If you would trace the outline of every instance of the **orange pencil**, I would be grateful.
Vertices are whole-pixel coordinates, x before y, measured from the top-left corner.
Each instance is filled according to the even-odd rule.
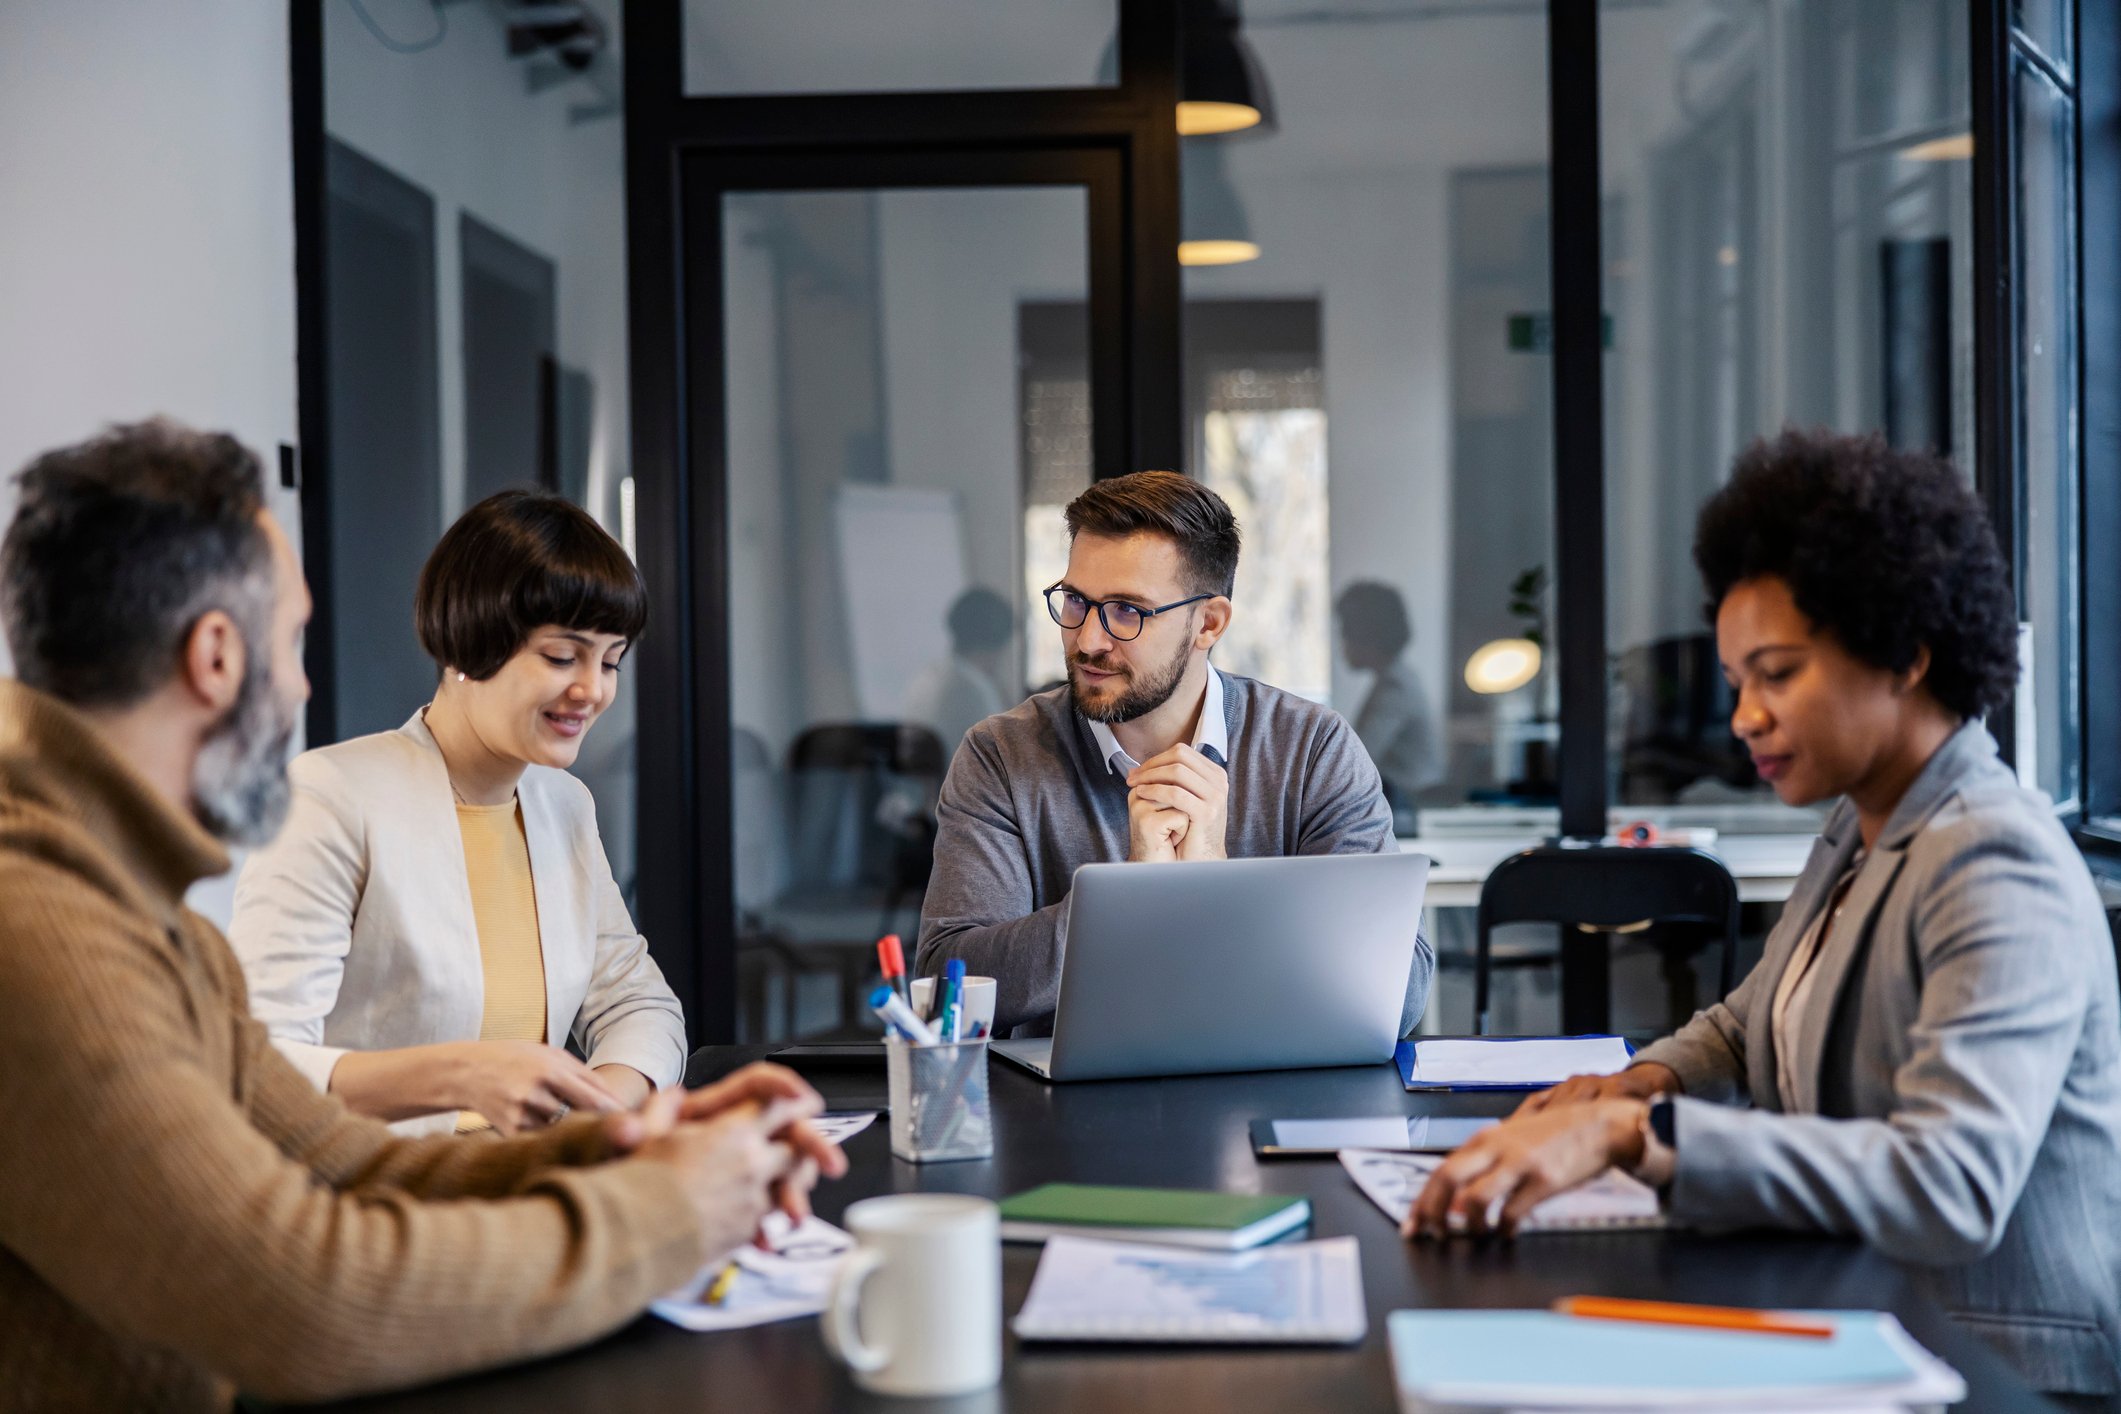
[[[1821,1339],[1832,1337],[1835,1329],[1832,1323],[1751,1309],[1580,1295],[1555,1301],[1552,1309],[1561,1314],[1586,1318],[1688,1326],[1754,1333]]]

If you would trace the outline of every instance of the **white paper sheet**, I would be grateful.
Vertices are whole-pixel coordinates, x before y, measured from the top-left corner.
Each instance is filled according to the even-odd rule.
[[[823,1310],[835,1271],[855,1243],[849,1233],[813,1216],[796,1227],[780,1212],[772,1212],[763,1225],[774,1250],[767,1252],[750,1245],[737,1249],[729,1259],[709,1264],[684,1286],[650,1305],[651,1312],[663,1319],[690,1331],[727,1330],[816,1314]],[[719,1303],[709,1304],[704,1296],[731,1261],[739,1268]]]
[[[1631,1059],[1623,1038],[1607,1036],[1506,1039],[1480,1038],[1450,1039],[1416,1039],[1410,1084],[1423,1085],[1550,1085],[1577,1074],[1612,1074],[1626,1068]]]
[[[1626,1174],[1610,1171],[1591,1182],[1548,1199],[1534,1207],[1518,1230],[1522,1233],[1595,1229],[1660,1227],[1665,1224],[1655,1191]],[[1338,1158],[1360,1188],[1396,1225],[1402,1222],[1433,1171],[1444,1161],[1444,1155],[1353,1150],[1342,1150]]]
[[[811,1127],[819,1132],[822,1137],[835,1144],[843,1144],[849,1138],[870,1126],[878,1116],[875,1111],[864,1111],[822,1115],[810,1121]]]
[[[1251,1343],[1352,1343],[1367,1331],[1356,1237],[1266,1246],[1249,1252],[1229,1254],[1057,1236],[1048,1241],[1014,1330],[1024,1340]]]

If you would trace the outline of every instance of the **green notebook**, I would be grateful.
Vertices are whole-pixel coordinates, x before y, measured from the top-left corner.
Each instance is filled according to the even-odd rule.
[[[1228,1250],[1249,1249],[1306,1224],[1311,1216],[1308,1199],[1278,1195],[1252,1195],[1205,1191],[1061,1184],[1048,1184],[1004,1200],[1000,1205],[1002,1240],[1040,1243],[1055,1235]]]

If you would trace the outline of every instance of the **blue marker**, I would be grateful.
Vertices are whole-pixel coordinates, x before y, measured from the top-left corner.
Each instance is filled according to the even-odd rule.
[[[938,1027],[943,1043],[956,1043],[962,1039],[960,1034],[963,1010],[963,997],[966,966],[962,960],[953,958],[946,962],[942,984],[942,998]]]
[[[877,1015],[884,1020],[888,1028],[895,1029],[913,1043],[924,1046],[937,1044],[937,1035],[889,985],[885,984],[875,989],[870,996],[870,1004]]]

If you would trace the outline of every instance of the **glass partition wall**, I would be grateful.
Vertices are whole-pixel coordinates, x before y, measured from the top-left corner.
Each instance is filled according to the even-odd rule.
[[[1380,769],[1403,835],[1552,810],[1559,733],[1554,620],[1552,358],[1530,330],[1550,311],[1546,14],[1537,5],[1329,6],[1253,0],[1223,9],[1256,77],[1262,120],[1244,129],[1181,138],[1186,470],[1228,498],[1246,532],[1232,630],[1216,654],[1220,665],[1329,703],[1352,722]],[[1497,679],[1485,667],[1514,644],[1520,670]]]
[[[1054,636],[1022,612],[1066,555],[1059,507],[1090,483],[1087,372],[1088,207],[1084,188],[1027,186],[1001,188],[732,191],[722,197],[731,740],[741,1034],[768,1038],[862,1027],[880,934],[916,937],[942,776],[966,729],[1056,675]],[[1056,354],[1031,383],[1018,354],[1029,325],[1047,348],[1077,351],[1076,368]],[[1035,474],[1011,476],[1021,451],[1036,457]]]
[[[1602,231],[1609,338],[1606,377],[1610,800],[1627,815],[1734,830],[1810,829],[1820,814],[1780,808],[1728,731],[1730,705],[1689,552],[1694,514],[1747,442],[1789,426],[1880,432],[1895,446],[1933,448],[1973,471],[1972,147],[1966,0],[1886,0],[1858,5],[1760,0],[1607,0],[1600,9]]]
[[[1058,512],[1091,478],[1168,465],[1217,487],[1247,527],[1236,626],[1218,659],[1348,714],[1385,775],[1403,837],[1552,835],[1568,798],[1581,834],[1615,816],[1763,831],[1810,827],[1769,802],[1735,754],[1689,557],[1692,516],[1745,441],[1790,423],[1870,430],[1954,455],[1998,505],[2028,608],[2030,730],[2003,735],[2060,797],[2083,772],[2075,201],[2077,16],[2070,4],[2015,5],[1984,50],[1978,0],[1604,0],[1590,13],[1565,0],[932,0],[890,10],[839,0],[589,2],[565,42],[518,47],[501,22],[449,6],[446,37],[359,32],[328,6],[333,115],[297,132],[348,150],[297,179],[302,208],[369,235],[424,295],[372,300],[347,283],[342,333],[404,410],[394,423],[333,418],[390,454],[345,450],[309,535],[322,548],[396,504],[408,535],[432,537],[511,447],[627,537],[650,583],[655,625],[630,664],[610,770],[592,780],[612,852],[700,1042],[856,1029],[875,935],[916,926],[939,781],[967,722],[1058,677],[1057,641],[1033,598],[1066,554]],[[352,721],[386,680],[346,656],[389,629],[341,559],[310,658],[328,702]],[[476,163],[456,164],[452,102],[506,107],[526,112]],[[541,352],[534,382],[457,370],[459,356],[523,344]],[[1969,100],[2004,68],[2018,76],[2000,103]],[[411,76],[416,100],[352,112]],[[306,318],[305,360],[342,353]],[[358,480],[382,458],[407,495]],[[493,410],[530,399],[535,436]],[[1600,506],[1597,536],[1560,509]],[[1586,387],[1603,433],[1581,437]]]
[[[398,727],[432,696],[439,673],[415,638],[412,609],[418,572],[443,529],[469,505],[505,487],[536,487],[568,496],[634,551],[629,385],[623,53],[616,2],[584,0],[571,20],[519,26],[499,7],[394,4],[314,6],[322,189],[303,194],[317,220],[303,234],[304,257],[320,252],[321,330],[304,334],[304,551],[317,604],[307,659],[313,690],[306,740],[313,746]],[[574,771],[593,790],[604,847],[629,903],[637,886],[636,696],[629,662],[615,696],[588,733]],[[672,632],[668,606],[657,605],[650,635]]]

